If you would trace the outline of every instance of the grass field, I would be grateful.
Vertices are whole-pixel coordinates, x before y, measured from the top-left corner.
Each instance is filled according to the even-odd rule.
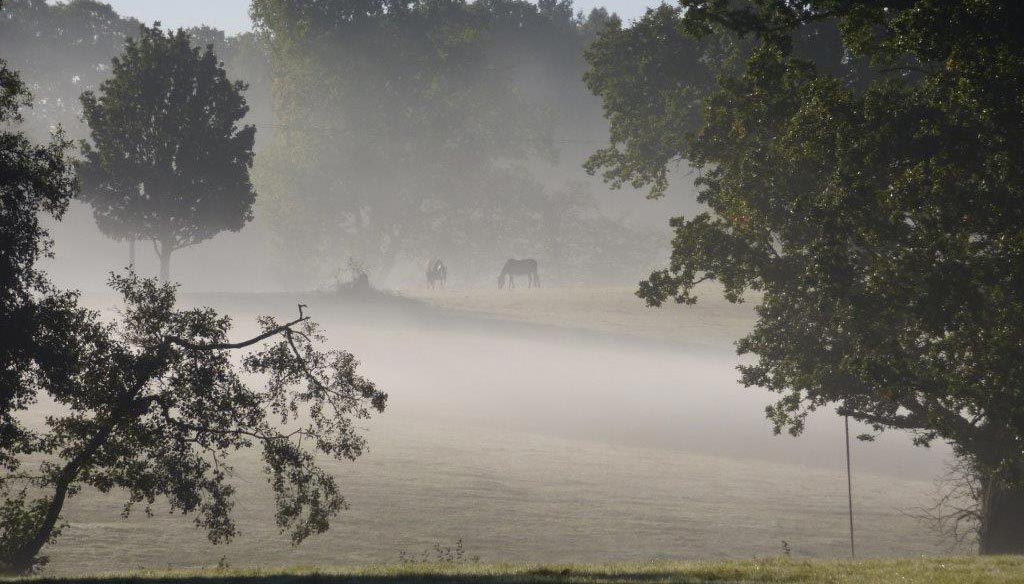
[[[723,299],[715,285],[709,283],[700,288],[700,300],[696,305],[684,306],[670,302],[658,308],[651,308],[635,295],[636,287],[626,286],[610,287],[549,287],[537,289],[517,288],[513,290],[499,290],[484,288],[456,289],[402,289],[401,294],[439,308],[460,311],[486,318],[599,332],[681,344],[726,347],[749,331],[754,322],[753,302],[734,304]]]
[[[238,319],[234,339],[251,333],[254,314],[291,315],[296,302],[305,302],[332,341],[358,355],[365,373],[390,393],[388,412],[365,424],[371,451],[354,463],[325,461],[352,507],[333,522],[330,531],[295,547],[273,525],[273,499],[256,453],[244,452],[233,458],[240,536],[229,546],[212,546],[190,520],[157,505],[152,516],[119,517],[124,495],[87,490],[70,500],[64,514],[71,526],[47,552],[53,560],[44,573],[56,577],[120,570],[179,570],[216,565],[223,556],[229,564],[270,570],[291,566],[386,565],[398,562],[401,551],[414,554],[463,539],[467,551],[488,563],[539,564],[715,560],[738,560],[779,555],[786,540],[795,559],[842,557],[849,550],[841,424],[826,411],[812,420],[806,437],[773,437],[763,415],[764,392],[737,387],[734,354],[726,341],[711,346],[709,338],[727,339],[746,317],[729,305],[704,324],[630,326],[630,319],[659,314],[643,307],[627,288],[518,290],[502,295],[496,290],[434,292],[438,301],[392,297],[362,305],[323,294],[210,294],[184,297],[184,303],[210,305]],[[932,499],[934,477],[945,455],[941,448],[913,449],[906,437],[893,432],[873,444],[854,444],[854,501],[857,508],[858,554],[864,557],[935,556],[951,553],[948,546],[910,514]],[[666,321],[689,319],[686,307],[672,307]],[[93,299],[99,308],[114,309],[107,297]],[[35,408],[37,424],[46,408]]]
[[[621,583],[670,584],[726,583],[741,584],[757,583],[886,584],[1005,584],[1024,582],[1024,559],[1007,557],[979,558],[957,558],[851,561],[803,561],[778,558],[732,562],[655,563],[642,564],[529,566],[525,565],[421,564],[349,569],[300,569],[276,571],[223,569],[172,572],[140,572],[50,579],[46,578],[18,580],[41,583],[132,582],[151,582],[165,584],[225,584],[229,583],[278,584],[378,583],[389,584],[447,582],[461,584],[617,584]]]

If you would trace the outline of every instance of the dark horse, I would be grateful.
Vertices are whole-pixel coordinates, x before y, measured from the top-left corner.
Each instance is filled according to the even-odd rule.
[[[513,259],[509,259],[505,264],[498,278],[498,284],[499,288],[504,288],[506,276],[508,279],[509,289],[514,288],[514,276],[519,275],[524,275],[528,276],[528,287],[540,287],[540,280],[538,270],[538,266],[536,260],[530,259],[519,260]]]
[[[445,288],[447,275],[447,269],[443,262],[439,259],[436,258],[429,261],[426,270],[426,277],[429,288],[433,288],[437,285]]]

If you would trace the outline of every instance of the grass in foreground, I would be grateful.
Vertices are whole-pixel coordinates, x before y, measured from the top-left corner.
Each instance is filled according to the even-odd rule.
[[[136,572],[65,578],[33,578],[13,581],[39,583],[135,582],[177,584],[211,584],[242,583],[256,584],[371,583],[388,584],[446,582],[461,584],[519,584],[532,583],[551,584],[686,583],[784,583],[885,584],[897,582],[911,584],[1024,583],[1024,557],[955,557],[945,558],[852,561],[775,559],[718,562],[619,564],[600,566],[566,565],[562,566],[419,564],[365,568],[266,570],[225,569],[171,572]]]

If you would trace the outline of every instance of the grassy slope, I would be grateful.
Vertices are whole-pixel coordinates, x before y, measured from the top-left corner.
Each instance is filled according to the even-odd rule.
[[[453,582],[465,584],[516,583],[593,583],[610,584],[623,582],[676,583],[730,582],[867,584],[900,582],[910,584],[1024,583],[1024,559],[1007,557],[956,557],[951,558],[851,561],[839,561],[772,559],[746,561],[637,564],[620,564],[604,566],[548,566],[420,564],[353,569],[286,570],[282,571],[213,570],[194,572],[142,572],[61,579],[41,578],[21,581],[44,582],[148,582],[220,584],[229,582],[278,583],[378,582],[382,583],[427,582]]]
[[[647,307],[635,294],[636,287],[575,287],[503,290],[481,288],[473,289],[402,289],[401,294],[444,309],[468,312],[478,316],[526,323],[595,331],[677,343],[726,347],[750,331],[755,319],[752,300],[742,304],[733,304],[723,300],[718,287],[708,284],[701,287],[697,305],[683,306],[670,302],[657,309]]]

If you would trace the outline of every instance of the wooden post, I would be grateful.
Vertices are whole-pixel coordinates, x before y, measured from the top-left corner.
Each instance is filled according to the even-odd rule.
[[[854,523],[853,516],[852,493],[851,459],[850,452],[849,421],[849,416],[844,416],[846,447],[846,462],[847,468],[848,490],[849,529],[850,537],[850,544],[851,558],[855,560]]]

